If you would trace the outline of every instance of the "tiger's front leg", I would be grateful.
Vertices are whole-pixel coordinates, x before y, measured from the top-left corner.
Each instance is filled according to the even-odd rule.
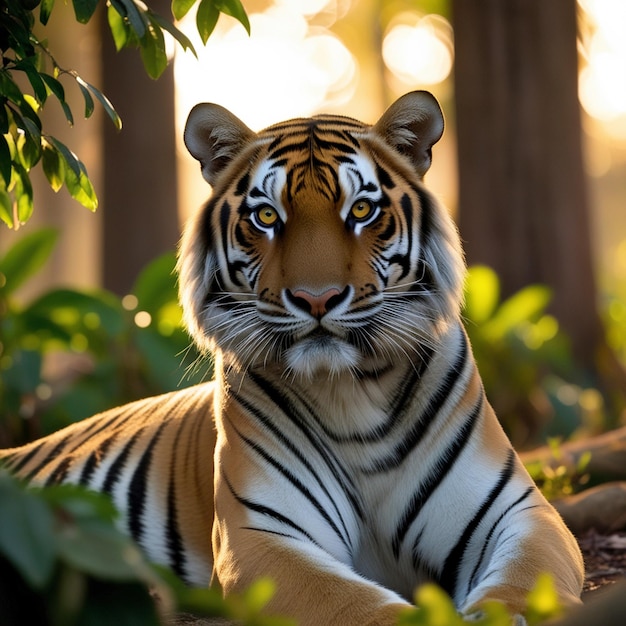
[[[410,606],[400,595],[357,574],[351,566],[352,554],[358,543],[358,522],[340,493],[334,490],[332,477],[323,474],[323,468],[308,463],[310,451],[304,446],[303,471],[310,473],[306,485],[284,465],[285,458],[272,458],[268,441],[257,429],[254,440],[248,436],[245,423],[225,420],[216,446],[215,517],[213,529],[214,577],[226,594],[244,590],[259,578],[270,578],[276,585],[276,592],[267,609],[267,613],[295,618],[299,626],[365,626],[390,626],[396,624],[399,612]]]
[[[410,605],[397,594],[358,575],[347,565],[340,562],[311,541],[288,535],[273,535],[267,531],[241,527],[223,518],[216,520],[213,533],[215,556],[215,574],[225,593],[242,590],[261,577],[270,578],[276,585],[276,593],[266,609],[269,614],[294,618],[297,624],[303,626],[339,625],[344,626],[391,626],[396,624],[399,613]]]

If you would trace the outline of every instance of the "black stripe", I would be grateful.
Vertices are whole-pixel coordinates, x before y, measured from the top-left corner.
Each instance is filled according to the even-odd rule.
[[[9,468],[11,472],[18,473],[45,445],[46,441],[42,441],[32,447],[30,451],[20,458],[18,457],[18,462],[13,465],[13,460],[9,460]],[[42,465],[41,463],[36,469],[35,474]],[[47,458],[44,460],[47,461]]]
[[[401,544],[411,526],[414,522],[429,498],[433,494],[452,468],[471,436],[476,423],[482,411],[483,401],[483,396],[481,396],[476,406],[468,416],[455,438],[440,457],[442,462],[434,467],[420,486],[419,490],[414,493],[409,504],[402,515],[392,542],[393,554],[398,559]]]
[[[315,479],[317,483],[331,502],[338,516],[347,535],[348,533],[345,523],[337,506],[326,486],[324,482],[310,462],[306,459],[301,450],[276,427],[267,416],[262,413],[253,405],[235,393],[231,392],[236,401],[249,412],[266,428],[292,453]],[[344,494],[349,500],[351,496],[347,492],[344,485],[339,481],[340,486]],[[233,424],[233,428],[251,445],[255,445],[248,439],[242,436]],[[327,463],[328,467],[330,468],[334,476],[337,477],[333,467]],[[356,512],[359,513],[361,509],[355,508]],[[313,441],[309,438],[311,442],[315,445]]]
[[[114,442],[117,437],[117,433],[115,433],[106,439],[96,448],[91,452],[82,469],[78,482],[82,485],[87,485],[91,479],[94,472],[105,457],[111,444]]]
[[[51,450],[37,466],[29,471],[25,478],[28,481],[32,480],[39,471],[54,461],[61,451],[68,445],[68,441],[72,440],[67,435],[57,444]],[[17,469],[13,467],[12,471],[17,471]],[[40,446],[36,449],[38,450]],[[43,444],[45,444],[44,440]]]
[[[274,160],[284,155],[288,155],[293,153],[297,153],[301,154],[306,153],[308,156],[309,150],[310,140],[308,136],[305,139],[296,143],[288,143],[277,148],[268,154],[268,159]]]
[[[405,192],[400,201],[400,207],[404,216],[404,224],[406,231],[406,242],[407,254],[394,254],[389,260],[389,264],[394,264],[399,265],[402,269],[401,275],[398,280],[405,278],[409,274],[411,263],[411,253],[413,249],[413,233],[412,226],[414,219],[414,214],[413,205],[410,196]]]
[[[519,498],[507,507],[503,511],[494,523],[487,534],[478,559],[468,583],[467,595],[469,595],[470,591],[474,586],[476,577],[481,568],[489,545],[492,537],[497,527],[508,513],[515,507],[526,499],[530,494],[534,492],[535,487],[531,485],[527,489]]]
[[[455,596],[459,573],[463,560],[465,552],[474,533],[482,520],[513,475],[515,456],[514,450],[510,449],[506,463],[500,473],[500,477],[474,516],[466,526],[454,547],[450,551],[444,563],[439,579],[439,583],[451,596]]]
[[[247,190],[249,184],[250,174],[249,172],[246,172],[238,181],[236,185],[235,192],[235,196],[242,196]]]
[[[253,511],[276,520],[292,528],[305,537],[310,541],[319,547],[317,543],[309,533],[291,520],[272,508],[266,506],[240,496],[236,493],[226,475],[222,474],[223,477],[226,484],[234,497],[240,504]]]
[[[382,185],[388,189],[393,189],[396,185],[388,172],[380,165],[376,162],[376,171],[377,177],[379,181]]]
[[[231,425],[243,441],[288,480],[314,507],[332,529],[346,548],[351,558],[353,553],[348,531],[336,505],[325,488],[324,490],[333,504],[333,507],[339,516],[345,535],[341,531],[335,522],[321,504],[318,499],[314,496],[306,485],[288,469],[277,461],[257,443],[244,435],[237,429],[231,421]]]
[[[426,246],[430,237],[431,237],[433,226],[434,202],[432,197],[426,190],[419,186],[413,184],[412,188],[419,198],[421,211],[421,222],[420,226],[421,242],[422,247]]]
[[[331,451],[311,430],[308,426],[308,421],[295,406],[285,395],[283,390],[279,390],[255,372],[249,371],[248,376],[270,399],[273,403],[280,407],[289,420],[305,435],[320,457],[324,461],[348,499],[358,517],[363,520],[363,508],[356,494],[354,483],[341,464]],[[267,422],[265,426],[276,428],[271,422]],[[312,416],[316,417],[308,406],[304,404]],[[256,416],[260,419],[263,416]]]
[[[44,486],[50,486],[56,484],[62,483],[65,478],[74,459],[69,455],[63,457],[60,462],[52,472],[48,476],[44,483]]]
[[[410,429],[406,436],[402,438],[389,455],[376,461],[372,468],[364,471],[369,474],[391,470],[399,466],[419,444],[427,433],[431,425],[437,416],[445,402],[453,391],[463,371],[467,356],[468,348],[467,339],[464,333],[461,333],[461,342],[460,351],[455,362],[449,370],[443,382],[432,397],[428,405]],[[432,355],[432,350],[428,356]]]
[[[120,453],[112,463],[107,472],[105,478],[101,491],[107,494],[111,495],[112,491],[120,476],[132,448],[141,435],[142,435],[143,427],[137,431],[125,445]]]
[[[167,422],[162,422],[158,429],[152,436],[148,445],[141,456],[130,481],[127,498],[128,524],[132,537],[139,543],[143,534],[143,518],[145,503],[147,495],[147,481],[152,462],[152,457],[154,449],[160,437],[162,431]]]
[[[187,574],[186,567],[186,560],[184,550],[184,544],[180,533],[180,529],[178,521],[178,511],[176,493],[176,485],[177,453],[179,450],[179,442],[183,428],[178,428],[172,449],[172,457],[170,461],[169,483],[168,487],[167,504],[166,542],[170,565],[175,573],[185,581]]]

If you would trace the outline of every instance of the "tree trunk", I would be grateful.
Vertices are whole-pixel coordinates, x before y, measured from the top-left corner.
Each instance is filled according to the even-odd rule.
[[[125,49],[116,53],[105,17],[102,28],[103,92],[109,97],[123,121],[123,130],[117,133],[108,119],[104,121],[104,180],[102,210],[104,223],[103,234],[103,285],[121,296],[127,293],[139,271],[154,257],[175,247],[179,236],[177,204],[173,69],[171,64],[157,82],[147,76],[137,49]],[[154,11],[166,17],[171,16],[170,3],[164,0],[151,0],[150,5]]]
[[[582,364],[593,364],[603,333],[596,306],[596,287],[593,269],[587,191],[581,148],[580,113],[577,93],[576,0],[453,0],[456,59],[455,79],[458,135],[460,227],[469,263],[486,263],[499,273],[505,297],[528,284],[540,282],[553,288],[552,311],[571,337],[575,355]]]

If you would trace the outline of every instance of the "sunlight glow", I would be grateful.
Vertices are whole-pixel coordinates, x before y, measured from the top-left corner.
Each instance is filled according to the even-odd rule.
[[[384,38],[382,52],[384,61],[387,67],[397,78],[408,84],[434,85],[445,80],[451,72],[453,61],[452,28],[445,18],[434,14],[420,17],[416,14],[404,14],[389,29]]]
[[[626,40],[624,28],[626,24],[626,2],[622,0],[579,0],[591,30],[582,42],[585,64],[580,74],[579,93],[582,106],[589,115],[601,121],[615,121],[626,117]]]
[[[199,62],[190,54],[177,56],[175,67],[179,109],[185,116],[192,106],[203,101],[219,103],[240,117],[255,131],[275,122],[298,116],[308,116],[325,106],[340,104],[350,98],[355,87],[357,74],[356,60],[342,42],[325,27],[308,25],[307,16],[323,9],[329,4],[328,0],[310,0],[300,3],[276,0],[265,12],[249,14],[252,35],[248,36],[239,23],[234,20],[222,17],[206,46],[194,43],[199,56]],[[184,31],[191,33],[194,29],[191,23]]]

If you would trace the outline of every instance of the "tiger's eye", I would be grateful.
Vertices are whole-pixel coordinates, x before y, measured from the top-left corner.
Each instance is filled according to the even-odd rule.
[[[365,200],[359,200],[352,205],[350,212],[351,216],[358,221],[362,221],[368,218],[374,210],[372,205],[369,201]]]
[[[266,206],[259,209],[256,213],[257,218],[260,224],[267,226],[272,226],[276,223],[279,218],[277,211],[273,208],[269,206]]]

